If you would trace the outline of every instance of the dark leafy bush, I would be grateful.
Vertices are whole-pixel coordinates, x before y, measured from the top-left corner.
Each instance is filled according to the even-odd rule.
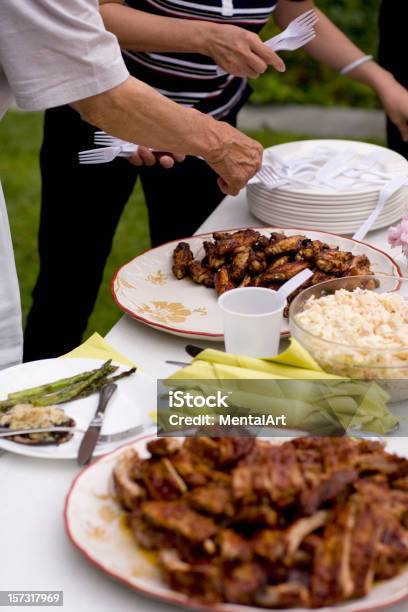
[[[258,79],[251,82],[254,92],[251,101],[255,103],[265,103],[318,104],[327,106],[336,105],[373,108],[379,105],[374,93],[367,87],[341,76],[332,70],[315,62],[304,52],[298,51],[293,53],[282,53],[287,65],[287,71],[283,76],[270,69]],[[365,52],[376,55],[378,40],[378,15],[380,0],[316,0],[316,4]],[[269,38],[278,30],[271,22],[262,33],[262,38]]]

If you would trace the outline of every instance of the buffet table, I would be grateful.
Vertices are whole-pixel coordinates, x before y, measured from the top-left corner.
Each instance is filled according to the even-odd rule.
[[[0,458],[0,480],[2,487],[0,511],[2,562],[0,573],[0,590],[64,590],[64,608],[67,612],[118,610],[122,612],[162,612],[176,609],[173,606],[146,599],[110,579],[88,563],[73,547],[65,535],[62,517],[65,496],[72,480],[79,471],[75,461],[52,461],[32,459],[5,452]],[[188,340],[152,329],[133,320],[128,316],[123,316],[106,337],[109,343],[144,369],[151,376],[163,378],[173,372],[176,368],[165,363],[166,360],[188,361],[184,348]],[[234,198],[228,196],[199,229],[197,233],[248,226],[262,225],[247,211],[245,192]],[[381,249],[389,251],[386,230],[369,233],[366,241]],[[403,612],[408,604],[402,603],[387,609],[393,612]],[[402,256],[394,255],[405,274],[407,266]],[[215,344],[200,342],[202,346]]]

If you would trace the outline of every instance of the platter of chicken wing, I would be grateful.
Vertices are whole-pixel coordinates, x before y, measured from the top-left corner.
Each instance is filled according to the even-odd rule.
[[[223,339],[221,315],[217,303],[218,296],[234,287],[257,286],[278,290],[280,285],[304,269],[309,268],[315,274],[298,291],[324,281],[343,276],[378,274],[401,276],[400,268],[389,255],[367,244],[334,234],[293,228],[289,229],[266,227],[215,232],[211,234],[199,235],[165,244],[141,254],[118,270],[112,283],[112,292],[118,307],[142,323],[179,336],[219,341]],[[286,336],[289,331],[288,321],[285,317],[281,333]],[[296,294],[288,299],[289,304]]]
[[[68,537],[89,562],[136,591],[184,607],[222,612],[289,609],[299,612],[315,609],[323,611],[356,612],[389,606],[408,597],[408,461],[404,438],[390,439],[385,446],[377,440],[342,437],[311,437],[268,439],[242,438],[159,438],[147,433],[131,444],[106,455],[79,474],[67,497],[65,508],[65,525]]]

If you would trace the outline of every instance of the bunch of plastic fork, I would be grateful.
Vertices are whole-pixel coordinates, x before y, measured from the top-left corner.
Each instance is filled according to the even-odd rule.
[[[80,164],[98,164],[111,162],[117,157],[121,157],[128,158],[138,151],[139,145],[129,142],[113,136],[103,131],[98,131],[94,133],[94,144],[100,146],[101,148],[87,150],[79,152],[78,156]],[[164,151],[156,149],[150,149],[151,152],[165,154]],[[199,160],[204,158],[198,156]]]
[[[99,132],[95,132],[94,139],[94,143],[101,146],[101,148],[80,151],[78,155],[80,165],[87,164],[98,164],[111,162],[117,157],[121,157],[128,158],[138,151],[138,145],[120,139],[110,135],[100,130]]]
[[[294,51],[304,46],[310,42],[315,38],[316,34],[314,27],[318,20],[318,16],[314,9],[310,9],[291,22],[287,28],[280,33],[265,42],[273,51]]]

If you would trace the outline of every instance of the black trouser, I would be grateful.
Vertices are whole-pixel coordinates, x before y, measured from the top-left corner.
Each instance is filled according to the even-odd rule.
[[[41,214],[39,236],[40,272],[33,294],[33,302],[26,326],[24,356],[25,361],[58,356],[72,349],[79,344],[94,306],[116,228],[125,205],[140,174],[148,210],[152,245],[191,235],[221,201],[224,196],[217,186],[216,175],[204,161],[191,157],[168,171],[159,166],[137,168],[124,159],[118,159],[108,164],[79,166],[78,151],[92,148],[94,128],[80,119],[79,115],[68,106],[48,110],[45,114],[44,135],[40,156],[42,183]],[[236,118],[230,118],[229,122],[234,124]]]
[[[407,32],[406,33],[408,18],[408,4],[407,0],[383,0],[381,7],[379,24],[380,26],[380,36],[379,61],[382,66],[391,72],[394,76],[404,87],[408,88]],[[404,142],[401,137],[398,128],[387,118],[387,130],[388,144],[390,148],[400,153],[408,160],[408,143]]]

